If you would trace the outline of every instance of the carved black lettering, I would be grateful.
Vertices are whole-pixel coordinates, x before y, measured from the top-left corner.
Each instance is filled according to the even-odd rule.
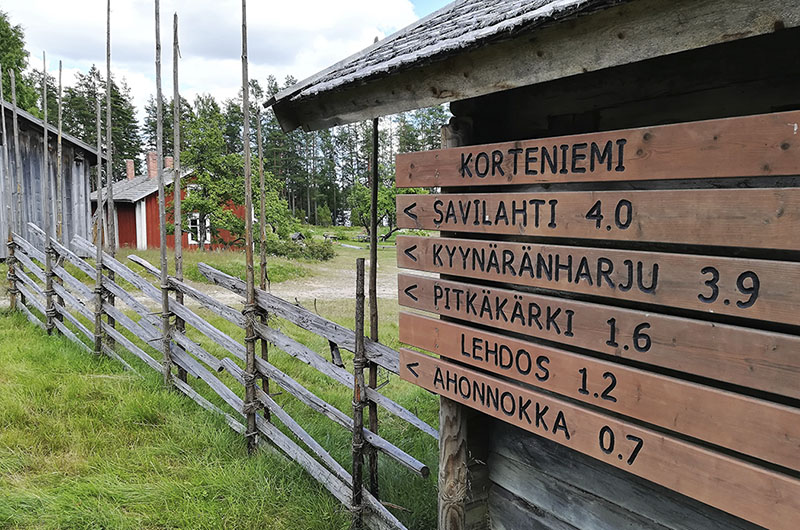
[[[536,379],[541,382],[548,381],[550,373],[547,367],[550,362],[549,358],[543,355],[539,355],[536,360],[537,372],[535,375]]]
[[[516,370],[519,374],[524,375],[529,374],[532,369],[532,360],[530,354],[524,349],[519,349],[516,354],[515,359],[515,364]]]
[[[532,402],[530,399],[523,400],[522,396],[518,396],[519,400],[519,419],[520,421],[524,419],[526,420],[528,424],[532,423],[531,419],[527,412],[527,408],[528,409]]]
[[[623,261],[623,263],[627,269],[627,275],[626,282],[618,284],[618,289],[621,291],[626,292],[630,290],[633,285],[634,279],[634,266],[632,260],[627,259]]]
[[[525,175],[537,175],[538,173],[536,169],[533,169],[534,164],[537,162],[536,152],[537,154],[539,147],[530,147],[525,149]]]
[[[436,387],[444,389],[444,382],[442,374],[441,368],[437,366],[436,369],[433,382],[434,387]]]
[[[545,201],[541,199],[529,199],[528,203],[534,205],[534,227],[538,228],[540,224],[540,206],[545,204]]]
[[[641,292],[649,294],[655,293],[657,286],[659,266],[657,263],[654,263],[651,272],[650,285],[646,286],[644,282],[643,264],[640,260],[637,264],[637,283]]]
[[[618,155],[617,160],[618,158],[617,166],[615,167],[615,171],[620,172],[625,172],[624,159],[624,147],[627,142],[627,139],[619,139],[615,142],[618,148]]]
[[[517,204],[516,200],[512,200],[512,219],[511,221],[512,225],[516,225],[517,221],[517,215],[520,214],[522,218],[521,226],[527,226],[527,202],[521,200],[521,207],[517,209]]]
[[[586,168],[579,164],[588,157],[587,156],[584,151],[588,148],[588,144],[584,142],[575,144],[572,145],[571,168],[572,173],[586,173]]]
[[[516,409],[516,401],[513,395],[510,392],[506,391],[502,393],[500,400],[501,404],[501,409],[506,416],[514,416]],[[510,402],[510,406],[507,406],[508,402]]]
[[[532,326],[532,323],[535,323],[539,330],[543,330],[543,326],[539,320],[539,318],[541,315],[541,307],[537,304],[531,301],[528,305],[528,327]]]
[[[602,287],[603,280],[605,279],[611,289],[615,289],[615,285],[610,276],[614,269],[613,263],[609,258],[599,257],[597,265],[597,286]]]
[[[549,406],[544,406],[543,409],[537,401],[535,408],[535,424],[537,428],[540,427],[547,431],[549,429],[545,421],[545,416],[549,410]]]
[[[549,331],[552,329],[555,330],[556,334],[560,335],[561,331],[557,321],[557,319],[563,309],[558,308],[553,312],[551,307],[547,305],[546,312],[546,330]]]
[[[606,170],[610,172],[612,168],[612,156],[613,146],[612,141],[608,140],[604,146],[602,153],[595,142],[591,142],[590,155],[590,172],[594,172],[596,165],[602,165],[605,161],[607,168]]]
[[[513,156],[513,175],[516,175],[518,172],[518,155],[523,152],[523,148],[513,148],[508,150],[508,154]]]
[[[468,221],[470,214],[472,203],[471,201],[459,201],[459,208],[461,216],[462,223],[466,225]]]
[[[565,417],[562,411],[559,410],[556,417],[553,428],[553,434],[555,434],[559,431],[563,431],[566,440],[570,440],[570,434],[567,425]]]
[[[567,282],[571,283],[573,277],[572,272],[573,262],[573,258],[571,254],[566,255],[568,261],[564,264],[560,263],[562,258],[560,254],[555,254],[555,281],[558,282],[560,281],[560,271],[565,271],[567,275]]]
[[[498,150],[494,150],[492,153],[492,176],[495,176],[498,172],[500,176],[504,176],[504,171],[502,167],[503,157],[502,151]]]
[[[587,282],[589,286],[593,285],[593,281],[591,275],[587,258],[584,255],[581,259],[576,272],[575,279],[575,283],[579,284],[582,280]]]
[[[561,174],[566,174],[569,172],[567,166],[567,161],[569,150],[569,145],[564,144],[560,146],[561,152],[561,168],[559,172]]]
[[[445,223],[451,222],[451,218],[453,223],[457,223],[457,219],[456,215],[455,206],[452,200],[448,202],[445,218]]]
[[[547,278],[548,281],[552,281],[553,277],[553,254],[548,254],[545,262],[545,256],[540,253],[537,254],[536,276],[538,279],[542,279],[543,275]]]
[[[473,176],[469,166],[472,160],[473,153],[468,153],[465,158],[465,153],[461,153],[461,166],[460,171],[462,178],[471,177]]]
[[[444,218],[444,214],[441,209],[444,203],[441,199],[436,199],[433,204],[433,208],[436,215],[434,218],[434,223],[438,225],[441,224]]]
[[[500,201],[497,210],[494,222],[495,225],[499,225],[502,221],[507,226],[509,225],[509,221],[506,208],[505,201]]]
[[[485,178],[489,171],[490,166],[489,155],[485,152],[481,152],[476,155],[475,160],[475,169],[476,175],[480,178]],[[483,162],[485,167],[482,170],[480,164]]]
[[[556,174],[558,170],[557,155],[557,146],[554,145],[552,148],[552,155],[544,146],[541,150],[541,160],[540,171],[543,175],[545,172],[545,166],[546,164],[551,174]]]
[[[502,274],[505,275],[516,276],[516,272],[513,263],[515,257],[513,251],[506,249],[502,250]]]
[[[432,255],[433,265],[440,267],[444,265],[441,258],[441,251],[443,247],[441,244],[435,243],[432,249]]]

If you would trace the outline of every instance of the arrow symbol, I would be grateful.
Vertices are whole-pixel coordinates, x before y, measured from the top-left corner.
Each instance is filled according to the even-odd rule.
[[[417,205],[416,201],[405,208],[403,210],[404,213],[414,220],[417,221],[418,217],[417,215],[411,212]]]
[[[412,253],[417,247],[417,245],[416,244],[404,250],[404,254],[405,254],[415,262],[419,261],[418,260]]]
[[[418,378],[419,374],[414,370],[413,371],[413,367],[419,366],[419,362],[414,362],[412,363],[407,363],[406,366],[409,372],[411,372],[414,376]]]
[[[415,284],[404,289],[404,293],[410,298],[415,301],[419,300],[417,296],[413,295],[412,293],[418,286],[419,285]]]

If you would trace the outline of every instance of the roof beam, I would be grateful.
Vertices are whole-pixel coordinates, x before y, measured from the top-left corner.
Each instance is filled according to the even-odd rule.
[[[283,129],[288,131],[299,127],[314,130],[478,96],[640,61],[656,57],[774,32],[786,28],[800,26],[800,0],[638,0],[544,27],[508,40],[497,41],[436,61],[428,61],[394,73],[297,100],[286,99],[276,102],[273,108]]]

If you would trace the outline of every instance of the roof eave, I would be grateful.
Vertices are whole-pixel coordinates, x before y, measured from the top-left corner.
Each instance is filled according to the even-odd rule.
[[[601,10],[589,10],[504,39],[498,38],[465,49],[427,58],[308,95],[301,95],[308,85],[279,94],[273,108],[281,126],[286,132],[295,129],[316,130],[530,85],[739,39],[770,33],[778,29],[800,26],[800,0],[764,0],[746,9],[731,9],[727,1],[701,2],[666,0],[637,0]]]

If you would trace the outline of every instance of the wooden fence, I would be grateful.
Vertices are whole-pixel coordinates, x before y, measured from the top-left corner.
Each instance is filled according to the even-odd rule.
[[[322,399],[266,359],[256,359],[256,373],[248,373],[241,365],[245,360],[246,346],[216,327],[174,297],[169,300],[170,315],[186,325],[169,327],[171,361],[182,370],[170,376],[172,385],[206,409],[223,416],[232,429],[247,437],[245,418],[254,404],[248,404],[218,375],[224,371],[233,377],[225,378],[245,387],[256,378],[273,382],[307,406],[353,433],[353,475],[335,460],[324,447],[307,432],[265,390],[256,386],[257,407],[264,413],[255,417],[260,444],[270,444],[299,464],[354,514],[354,528],[363,524],[374,529],[402,529],[406,527],[369,491],[361,486],[361,461],[365,445],[377,450],[419,476],[429,477],[429,469],[421,462],[375,432],[363,427],[361,412],[369,402],[437,439],[438,432],[399,404],[364,384],[363,368],[369,361],[398,374],[399,352],[364,337],[362,324],[360,334],[259,289],[256,300],[260,314],[276,316],[329,340],[331,361],[268,324],[266,317],[255,323],[256,336],[353,391],[353,415],[348,415]],[[104,252],[102,259],[102,286],[98,293],[92,286],[97,273],[95,266],[53,239],[46,246],[44,232],[33,224],[28,229],[40,239],[35,244],[14,233],[9,244],[9,281],[16,308],[25,314],[29,320],[47,332],[59,332],[91,354],[98,343],[103,352],[135,371],[116,351],[123,348],[160,373],[164,367],[158,358],[163,338],[161,314],[148,308],[143,299],[161,303],[161,290],[126,265]],[[244,330],[245,318],[241,312],[173,277],[169,277],[169,288]],[[202,263],[198,268],[212,282],[244,297],[245,283]],[[187,381],[187,374],[203,382],[233,410],[229,413],[205,398]],[[226,356],[217,357],[192,338],[191,327],[222,350]],[[84,238],[74,237],[72,247],[87,255],[96,255],[96,247]],[[339,354],[339,347],[354,352],[354,374],[345,369]],[[157,279],[160,270],[135,255],[128,258]],[[356,318],[364,318],[363,289],[356,307]],[[290,437],[273,423],[276,418],[295,438]],[[103,337],[91,330],[98,318]],[[51,270],[47,270],[45,251],[51,253]],[[68,263],[80,272],[72,274],[65,267]],[[360,268],[363,288],[363,261]]]

